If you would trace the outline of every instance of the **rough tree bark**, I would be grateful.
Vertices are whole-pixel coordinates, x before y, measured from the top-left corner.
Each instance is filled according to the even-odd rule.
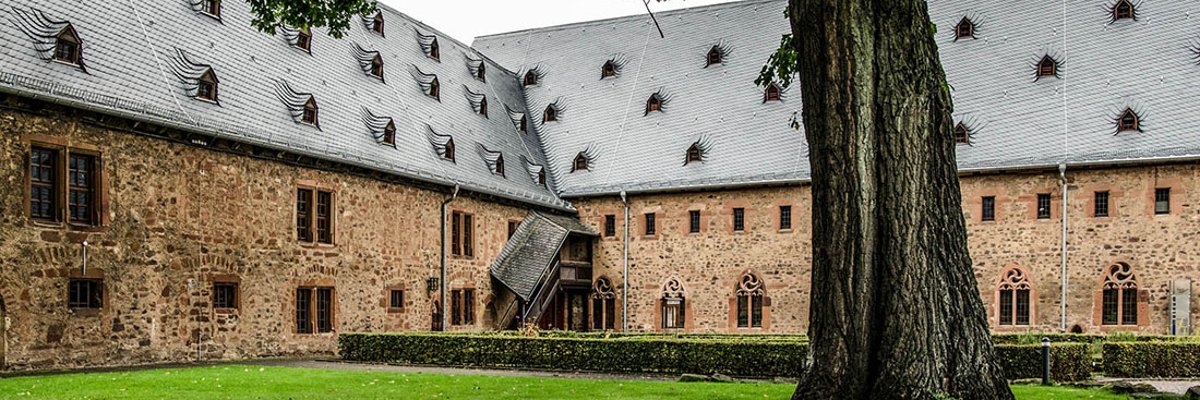
[[[959,399],[1013,399],[995,355],[967,247],[952,132],[951,100],[924,0],[791,0],[789,9],[803,100],[803,121],[809,147],[813,181],[813,203],[822,205],[821,212],[813,212],[813,264],[809,355],[794,399],[918,399],[946,395]]]

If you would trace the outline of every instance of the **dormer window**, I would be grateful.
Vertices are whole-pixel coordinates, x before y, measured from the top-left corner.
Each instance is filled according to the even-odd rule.
[[[481,81],[486,82],[486,63],[481,60],[475,74],[475,78]]]
[[[505,169],[503,155],[499,155],[495,163],[495,173],[503,177],[505,175]]]
[[[778,85],[771,81],[767,86],[764,92],[763,102],[776,101],[780,101],[781,97],[781,91]]]
[[[702,161],[702,151],[698,143],[693,143],[687,150],[685,164],[693,162]]]
[[[308,101],[304,105],[301,120],[302,123],[317,126],[319,121],[318,116],[319,110],[314,98],[310,97]]]
[[[1113,21],[1116,21],[1124,19],[1135,19],[1135,9],[1133,4],[1127,0],[1120,0],[1112,6],[1112,15]]]
[[[548,122],[557,121],[558,116],[558,112],[552,103],[551,105],[548,105],[544,112],[543,122]]]
[[[203,0],[201,6],[202,4],[202,12],[209,15],[213,17],[219,18],[221,10],[221,0]]]
[[[1133,131],[1140,131],[1140,118],[1137,113],[1132,110],[1127,108],[1123,113],[1118,121],[1118,132]]]
[[[647,101],[645,109],[646,114],[657,111],[661,113],[662,107],[662,101],[658,94],[652,94]]]
[[[395,145],[395,136],[396,128],[393,120],[389,118],[389,122],[384,129],[382,143],[390,145]]]
[[[429,46],[429,52],[428,56],[433,59],[440,61],[440,50],[437,38],[434,38]]]
[[[196,97],[202,99],[214,102],[218,100],[218,81],[212,69],[209,69],[198,79]]]
[[[383,71],[384,73],[383,64],[383,60],[380,54],[376,54],[374,58],[371,63],[370,74],[378,78],[383,78]]]
[[[1058,63],[1055,59],[1048,55],[1045,55],[1042,59],[1037,66],[1037,77],[1040,78],[1040,77],[1057,76],[1057,71]]]
[[[615,77],[617,73],[616,66],[613,61],[609,60],[602,67],[602,79],[609,77]]]
[[[77,33],[71,25],[67,25],[57,36],[54,52],[54,59],[69,64],[79,64],[81,59],[81,41]]]
[[[524,133],[528,133],[527,126],[528,126],[527,121],[527,116],[523,114],[522,115],[518,123],[519,127],[519,130]]]
[[[526,73],[523,79],[523,85],[527,86],[538,85],[538,77],[535,72],[531,70]]]
[[[372,23],[372,31],[380,35],[384,35],[384,21],[383,17],[382,12],[378,12],[375,16]]]
[[[455,146],[452,138],[448,139],[444,147],[443,158],[450,161],[455,161]]]
[[[537,175],[537,181],[538,185],[542,186],[546,186],[546,178],[545,169],[543,168],[539,168]]]
[[[975,25],[969,18],[965,17],[960,20],[960,21],[955,28],[955,39],[974,38]]]
[[[714,64],[718,64],[722,63],[722,53],[720,48],[714,45],[707,54],[706,61],[706,67]]]
[[[438,80],[436,77],[429,83],[429,91],[428,96],[432,97],[440,101],[440,85]]]
[[[572,168],[572,172],[584,170],[588,170],[588,159],[585,154],[581,152],[574,158]]]
[[[489,116],[488,115],[488,103],[486,97],[482,97],[480,100],[479,105],[479,114],[485,117]]]
[[[311,52],[312,35],[310,30],[308,28],[304,28],[297,32],[297,38],[295,43],[295,47],[299,48],[308,52]]]
[[[959,122],[954,129],[955,140],[957,144],[969,144],[969,130],[964,123]]]

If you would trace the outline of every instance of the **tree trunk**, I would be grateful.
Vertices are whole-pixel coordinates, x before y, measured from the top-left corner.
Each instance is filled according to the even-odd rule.
[[[794,399],[916,399],[947,395],[960,399],[1013,399],[997,361],[968,252],[956,164],[951,101],[924,0],[791,0],[789,8],[803,99],[803,119],[813,176],[813,203],[822,207],[813,212],[813,264],[809,355]]]

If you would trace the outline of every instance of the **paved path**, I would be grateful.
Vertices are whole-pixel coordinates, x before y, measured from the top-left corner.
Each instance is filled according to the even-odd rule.
[[[1190,387],[1196,386],[1200,386],[1200,382],[1194,378],[1188,379],[1161,379],[1155,380],[1099,377],[1096,381],[1101,383],[1128,382],[1136,384],[1149,384],[1153,386],[1160,392],[1181,395],[1185,394]]]

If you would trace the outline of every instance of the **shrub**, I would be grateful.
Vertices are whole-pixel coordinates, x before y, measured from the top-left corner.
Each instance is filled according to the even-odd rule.
[[[1051,379],[1056,382],[1075,382],[1090,379],[1093,367],[1087,344],[1081,343],[1059,343],[1051,346]],[[1001,365],[1005,371],[1008,379],[1013,380],[1018,379],[1041,378],[1043,369],[1043,362],[1041,344],[1036,345],[996,345],[996,351]]]
[[[1104,368],[1107,375],[1118,377],[1183,377],[1200,376],[1200,343],[1193,341],[1182,341],[1164,342],[1117,342],[1103,344]]]

